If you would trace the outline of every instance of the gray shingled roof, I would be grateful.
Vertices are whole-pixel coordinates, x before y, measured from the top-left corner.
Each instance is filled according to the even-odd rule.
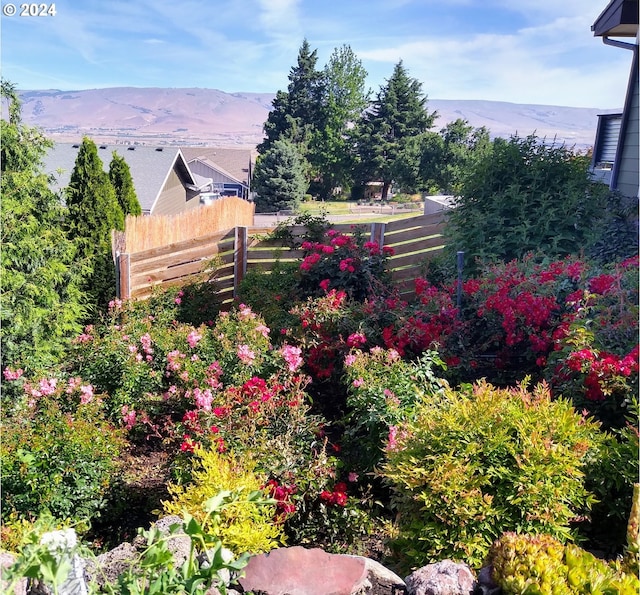
[[[198,147],[181,147],[185,159],[189,162],[198,159],[215,167],[224,174],[228,174],[237,181],[249,186],[250,164],[252,161],[252,152],[248,149],[234,149],[220,148]]]
[[[103,163],[104,170],[108,171],[114,150],[124,158],[129,166],[137,196],[143,212],[150,212],[171,170],[176,159],[182,160],[189,184],[201,187],[207,184],[208,180],[192,173],[188,167],[188,162],[198,158],[232,178],[247,185],[249,181],[251,156],[251,150],[198,147],[164,147],[158,148],[150,146],[97,144],[99,155]],[[52,184],[52,188],[55,192],[68,186],[80,143],[55,143],[54,147],[49,150],[44,160],[44,171],[54,176],[55,180]]]
[[[114,150],[123,157],[129,166],[137,196],[143,212],[150,212],[177,158],[184,161],[184,157],[179,149],[174,147],[163,147],[160,151],[156,147],[132,145],[114,145],[98,144],[98,154],[103,163],[104,170],[108,171]],[[56,143],[53,148],[49,150],[44,160],[44,171],[49,174],[53,174],[55,178],[52,189],[56,191],[66,187],[70,180],[71,173],[74,167],[79,147],[79,143]],[[189,183],[198,184],[186,166],[189,178]]]

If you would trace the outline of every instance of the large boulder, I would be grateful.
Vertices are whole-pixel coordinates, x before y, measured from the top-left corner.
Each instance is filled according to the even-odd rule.
[[[434,564],[430,564],[415,571],[405,579],[409,595],[469,595],[473,592],[475,585],[475,577],[468,566],[448,560],[444,560]]]
[[[269,553],[253,556],[244,570],[244,576],[238,580],[244,591],[252,591],[259,592],[263,595],[364,595],[394,595],[406,592],[404,583],[401,578],[374,561],[363,557],[327,553],[319,548],[307,549],[300,546],[273,550]]]

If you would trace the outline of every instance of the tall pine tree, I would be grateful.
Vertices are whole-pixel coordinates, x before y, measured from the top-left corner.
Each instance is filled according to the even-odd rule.
[[[66,199],[68,211],[67,222],[68,235],[78,243],[81,256],[87,259],[93,271],[85,280],[84,288],[94,309],[94,314],[105,309],[108,303],[115,295],[115,270],[111,250],[111,229],[124,230],[124,214],[119,204],[113,187],[99,157],[95,143],[90,138],[84,138],[79,150],[66,192]]]
[[[395,67],[391,77],[378,93],[371,110],[366,113],[360,123],[358,133],[359,177],[361,182],[383,181],[382,199],[386,200],[391,184],[396,181],[410,187],[411,176],[418,177],[420,152],[416,145],[417,139],[431,128],[437,115],[436,111],[429,113],[426,108],[427,96],[423,95],[421,83],[410,77],[401,61]]]
[[[0,189],[2,196],[0,203],[0,215],[2,234],[2,249],[0,253],[0,330],[2,367],[33,369],[50,366],[68,347],[70,339],[81,330],[81,321],[84,316],[83,296],[79,288],[84,269],[77,259],[75,243],[69,240],[61,226],[64,210],[58,196],[49,190],[48,177],[43,173],[42,159],[51,144],[39,130],[21,124],[20,104],[14,85],[2,80],[2,99],[8,102],[9,120],[2,120],[0,130],[2,139]]]
[[[112,157],[109,168],[109,179],[115,191],[117,200],[124,215],[141,215],[142,211],[135,190],[129,167],[124,158],[114,151]]]
[[[278,91],[272,103],[273,107],[264,125],[265,140],[257,147],[259,154],[264,154],[271,149],[277,140],[285,140],[294,144],[302,156],[306,159],[310,142],[315,132],[319,127],[322,114],[321,106],[324,84],[323,74],[316,69],[317,59],[317,50],[311,50],[308,42],[305,38],[299,52],[296,66],[292,67],[289,76],[288,92]]]

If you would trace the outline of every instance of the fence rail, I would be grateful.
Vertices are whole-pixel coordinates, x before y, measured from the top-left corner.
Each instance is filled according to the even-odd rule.
[[[276,262],[295,261],[303,257],[303,252],[266,237],[274,228],[238,226],[228,230],[137,252],[123,252],[114,244],[118,274],[118,298],[123,299],[129,298],[142,299],[150,296],[154,288],[186,284],[198,275],[211,275],[215,279],[222,302],[231,302],[236,294],[240,283],[248,271],[257,270],[270,273]],[[341,233],[352,234],[359,230],[381,246],[393,248],[394,254],[389,260],[392,282],[403,294],[413,292],[413,280],[418,277],[425,262],[441,251],[445,245],[443,234],[443,213],[435,213],[384,223],[352,224],[332,224],[332,228]],[[301,236],[305,231],[304,226],[291,226],[289,230],[293,236]]]

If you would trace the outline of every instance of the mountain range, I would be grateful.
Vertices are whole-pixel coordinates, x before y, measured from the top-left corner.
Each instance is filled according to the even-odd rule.
[[[26,90],[20,92],[23,122],[40,127],[52,140],[64,142],[80,141],[83,136],[89,136],[97,142],[195,146],[206,145],[225,147],[254,148],[263,138],[263,125],[268,116],[275,94],[259,93],[227,93],[219,90],[198,88],[148,88],[122,87],[72,91],[48,90]],[[583,150],[593,146],[598,114],[622,110],[523,104],[478,100],[454,100],[428,99],[427,108],[438,112],[435,130],[461,117],[475,127],[486,126],[492,135],[506,137],[515,134],[526,136],[532,133]]]

